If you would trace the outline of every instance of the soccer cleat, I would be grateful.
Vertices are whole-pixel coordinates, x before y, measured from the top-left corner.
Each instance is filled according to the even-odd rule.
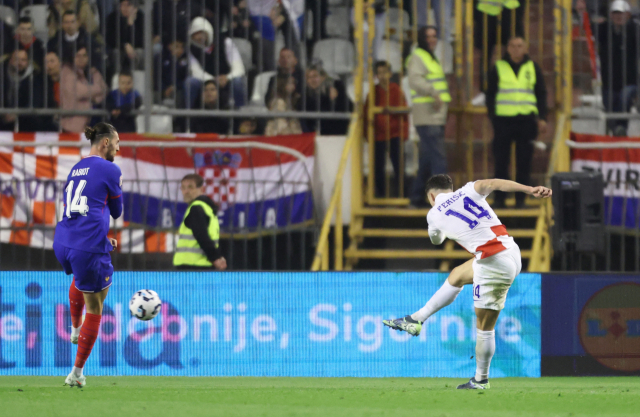
[[[474,376],[467,383],[459,385],[456,389],[484,389],[482,390],[490,389],[490,384],[487,378],[481,381],[476,381]]]
[[[417,336],[420,334],[422,327],[422,322],[417,321],[412,319],[410,315],[404,316],[406,317],[395,319],[383,320],[383,324],[395,330],[401,331],[405,331],[413,336]]]
[[[80,388],[84,388],[86,384],[86,378],[84,375],[80,376],[76,376],[73,372],[73,371],[66,377],[65,381],[65,385],[70,385],[68,386],[72,387],[76,386]]]

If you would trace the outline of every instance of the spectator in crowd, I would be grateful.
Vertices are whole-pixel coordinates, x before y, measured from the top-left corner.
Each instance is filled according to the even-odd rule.
[[[184,101],[184,87],[189,71],[189,62],[187,54],[185,50],[185,40],[179,37],[165,40],[161,56],[160,73],[155,75],[160,79],[156,83],[160,82],[160,87],[163,99],[175,100],[174,102]],[[158,68],[157,64],[154,68]]]
[[[220,36],[214,36],[213,27],[204,17],[196,17],[192,22],[189,31],[191,38],[190,54],[189,58],[190,72],[190,76],[187,81],[188,83],[188,88],[185,92],[186,98],[186,107],[191,108],[196,99],[199,97],[203,83],[211,79],[215,80],[218,86],[221,97],[227,100],[229,96],[229,90],[228,85],[231,73],[231,69],[224,46],[224,43],[220,41]]]
[[[106,37],[106,45],[109,49],[109,54],[112,62],[115,67],[114,72],[120,71],[120,67],[126,71],[143,68],[144,28],[144,17],[143,12],[138,10],[137,0],[120,0],[120,5],[119,10],[114,10],[106,19],[106,26],[110,31],[109,36]]]
[[[419,148],[419,168],[412,187],[410,198],[411,204],[417,207],[422,207],[426,206],[425,188],[427,179],[432,175],[443,174],[447,173],[447,164],[444,137],[448,111],[448,104],[451,100],[447,83],[442,66],[433,53],[438,40],[436,27],[427,26],[419,29],[417,35],[417,46],[409,59],[407,72],[411,89],[413,122],[420,139]]]
[[[65,110],[90,110],[94,105],[102,102],[107,91],[107,87],[102,76],[98,70],[94,67],[89,67],[89,55],[85,46],[81,45],[78,49],[72,61],[63,59],[63,66],[61,72],[60,86],[61,90],[61,108]],[[60,124],[63,131],[68,132],[83,132],[87,124],[90,120],[90,116],[80,115],[75,116],[66,116],[61,118]]]
[[[285,47],[280,52],[278,62],[277,74],[271,77],[269,81],[267,92],[265,99],[265,104],[269,106],[276,94],[276,80],[279,75],[286,76],[291,76],[295,79],[296,85],[300,88],[303,84],[303,79],[304,75],[303,71],[298,64],[298,60],[293,50]]]
[[[65,13],[72,12],[76,15],[79,27],[83,28],[87,33],[99,35],[99,22],[94,8],[89,0],[52,0],[49,10],[49,15],[47,21],[49,34],[49,38],[54,37],[57,32],[61,29],[60,25]]]
[[[82,45],[90,50],[91,66],[97,68],[101,68],[103,63],[102,54],[102,45],[96,38],[92,36],[83,28],[79,27],[76,12],[67,9],[62,16],[62,29],[57,32],[47,43],[47,51],[52,51],[57,53],[61,58],[63,62],[72,62],[76,52]]]
[[[242,38],[251,41],[254,46],[254,50],[256,44],[259,46],[259,43],[254,43],[255,41],[260,39],[260,35],[258,32],[254,23],[251,19],[251,17],[247,8],[247,0],[234,0],[232,10],[232,20],[231,25],[232,37]]]
[[[43,70],[43,66],[45,53],[45,49],[43,43],[34,36],[34,32],[33,25],[29,17],[21,17],[18,25],[16,29],[15,38],[16,42],[11,44],[11,49],[12,51],[17,44],[17,48],[27,51],[29,59],[33,63],[36,70],[41,71]]]
[[[611,3],[610,10],[610,18],[608,22],[601,23],[597,28],[598,44],[598,50],[600,57],[600,66],[603,86],[602,90],[605,109],[610,112],[629,112],[637,97],[638,67],[638,49],[637,38],[640,28],[631,18],[629,4],[623,0],[616,0]],[[612,120],[607,123],[614,136],[627,136],[628,120]]]
[[[11,55],[5,66],[5,79],[3,80],[4,88],[4,100],[3,107],[12,108],[12,107],[23,108],[43,108],[42,79],[42,73],[36,70],[26,51],[22,49],[16,49]],[[51,124],[46,121],[44,117],[27,114],[18,116],[14,114],[6,114],[3,118],[3,130],[13,130],[23,132],[32,132],[52,129]],[[17,120],[17,126],[14,124]]]
[[[136,116],[130,113],[134,110],[138,110],[142,104],[142,98],[139,92],[133,88],[133,75],[129,72],[120,72],[118,78],[118,89],[112,91],[106,98],[106,107],[111,115],[111,123],[119,133],[133,133],[137,132]]]
[[[46,78],[45,82],[46,94],[46,108],[59,108],[61,99],[60,83],[61,71],[61,63],[58,56],[55,52],[48,52],[45,58]],[[48,121],[52,124],[53,130],[58,131],[59,129],[59,118],[58,114],[53,116],[47,116]]]
[[[60,108],[60,88],[61,66],[59,58],[55,52],[47,52],[45,59],[45,64],[47,77],[47,108]]]
[[[163,34],[175,31],[176,36],[185,40],[189,29],[190,21],[196,17],[204,16],[203,1],[194,0],[157,0],[154,4],[153,11],[154,37],[154,43],[160,43],[163,39]]]
[[[279,112],[299,110],[300,95],[297,91],[297,86],[296,79],[290,75],[281,73],[276,77],[275,88],[276,94],[269,106],[269,110]],[[277,117],[268,121],[265,130],[265,135],[269,136],[298,134],[302,133],[301,125],[299,120],[295,118]]]
[[[379,114],[375,116],[374,125],[375,142],[374,173],[376,196],[385,197],[385,185],[387,153],[387,142],[389,150],[389,154],[396,177],[400,178],[400,154],[401,150],[400,141],[405,140],[409,137],[408,131],[409,123],[407,115],[399,115]],[[396,82],[391,82],[392,72],[390,64],[385,61],[377,61],[374,68],[378,83],[373,91],[375,107],[405,107],[407,103],[401,87]],[[368,131],[368,107],[369,101],[368,97],[365,101],[365,131]]]
[[[197,117],[191,119],[191,132],[196,133],[208,133],[229,134],[229,118],[217,116],[213,116],[211,117]],[[202,99],[199,96],[195,107],[199,109],[210,110],[225,110],[229,108],[227,104],[220,102],[217,87],[214,80],[209,80],[204,83]]]
[[[474,24],[474,47],[478,49],[481,57],[479,74],[480,90],[484,92],[486,88],[486,74],[490,69],[497,43],[500,42],[503,52],[509,40],[514,36],[524,36],[524,21],[525,7],[524,3],[512,10],[503,10],[499,21],[497,16],[484,13],[478,9],[478,5],[482,0],[475,0],[473,16]],[[482,92],[472,99],[473,106],[484,106],[486,98]],[[485,30],[488,50],[484,51]],[[500,34],[502,38],[498,39],[498,27],[501,26]]]
[[[276,69],[276,63],[274,58],[275,54],[275,46],[276,32],[277,28],[272,21],[272,10],[275,5],[275,0],[246,0],[248,10],[255,27],[259,30],[260,42],[260,47],[257,54],[261,54],[255,61],[259,72],[272,71]],[[254,55],[256,53],[254,47]]]
[[[308,112],[348,112],[352,110],[341,81],[333,81],[319,65],[313,65],[306,70],[306,88],[305,101],[303,109]],[[345,135],[348,128],[348,120],[333,120],[325,119],[321,120],[310,118],[302,120],[303,130],[307,132],[319,131],[322,135]]]
[[[544,77],[542,71],[538,64],[532,61],[528,55],[525,40],[521,37],[514,37],[509,42],[503,59],[496,62],[488,75],[488,86],[486,94],[487,113],[492,122],[494,133],[493,150],[495,170],[494,178],[509,179],[509,168],[511,156],[511,142],[516,141],[516,182],[529,186],[532,159],[534,151],[533,143],[539,134],[546,132],[547,101]],[[505,208],[506,193],[495,191],[493,208]],[[516,208],[522,208],[525,204],[525,194],[516,192]]]

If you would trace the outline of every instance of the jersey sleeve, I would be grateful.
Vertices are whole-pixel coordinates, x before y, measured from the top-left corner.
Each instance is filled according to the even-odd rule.
[[[122,214],[123,208],[122,185],[122,176],[120,168],[115,163],[113,169],[111,169],[107,178],[108,201],[111,217],[115,219],[119,218]]]
[[[445,239],[444,233],[439,229],[436,223],[435,219],[433,215],[430,216],[431,210],[427,216],[428,227],[428,231],[431,242],[435,245],[439,245],[443,243]]]
[[[470,197],[474,200],[476,201],[485,200],[488,195],[484,195],[480,194],[475,190],[475,185],[474,187],[475,182],[469,182],[463,187],[463,191],[464,190],[466,195]]]

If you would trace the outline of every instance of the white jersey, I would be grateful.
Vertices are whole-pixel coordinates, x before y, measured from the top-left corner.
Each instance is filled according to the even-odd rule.
[[[500,221],[493,210],[486,201],[486,197],[475,191],[474,182],[469,182],[463,187],[451,193],[443,193],[436,196],[434,205],[427,215],[428,228],[430,236],[441,236],[455,241],[478,259],[483,259],[510,248],[516,246],[512,237],[508,235],[506,228]]]

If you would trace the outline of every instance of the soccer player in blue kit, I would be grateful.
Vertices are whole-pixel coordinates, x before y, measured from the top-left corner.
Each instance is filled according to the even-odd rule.
[[[79,345],[73,369],[65,380],[66,385],[84,387],[87,379],[83,374],[83,369],[99,333],[103,304],[112,283],[112,275],[114,270],[109,253],[117,247],[117,240],[107,237],[111,215],[115,220],[120,217],[123,210],[121,169],[112,161],[119,150],[119,135],[111,124],[101,122],[90,128],[85,129],[85,137],[92,142],[89,156],[83,159],[73,167],[67,178],[64,191],[64,208],[63,217],[56,227],[53,249],[66,274],[73,274],[73,280],[69,291],[70,307],[72,322],[71,342]],[[82,309],[86,306],[85,320],[82,324]]]

